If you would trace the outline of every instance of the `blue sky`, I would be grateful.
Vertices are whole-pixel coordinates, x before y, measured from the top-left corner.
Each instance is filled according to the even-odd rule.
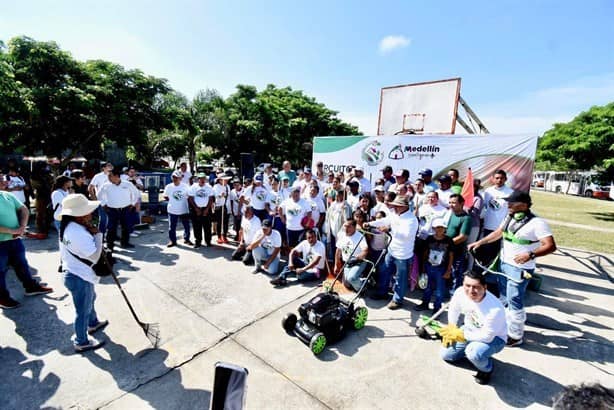
[[[566,1],[386,1],[370,2],[330,1],[144,1],[25,1],[4,2],[0,16],[0,39],[6,42],[16,35],[27,35],[41,41],[53,40],[79,60],[101,58],[168,79],[172,87],[191,98],[198,89],[214,88],[227,97],[237,84],[252,84],[260,89],[270,83],[302,90],[339,112],[340,117],[357,125],[367,134],[376,133],[380,87],[456,77],[462,77],[461,94],[492,132],[511,133],[519,132],[542,133],[555,121],[568,121],[584,109],[614,101],[614,1],[604,0]]]

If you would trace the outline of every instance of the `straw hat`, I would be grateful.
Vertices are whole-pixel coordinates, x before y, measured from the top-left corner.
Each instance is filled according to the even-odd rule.
[[[61,215],[66,215],[78,217],[87,215],[91,213],[99,206],[100,202],[98,201],[89,201],[84,195],[80,194],[69,194],[63,199],[62,204],[62,208]]]
[[[409,207],[409,201],[408,196],[401,195],[397,195],[394,200],[390,203],[391,206],[408,207]]]

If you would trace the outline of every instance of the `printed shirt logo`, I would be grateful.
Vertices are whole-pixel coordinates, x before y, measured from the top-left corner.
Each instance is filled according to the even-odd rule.
[[[184,199],[184,195],[183,191],[179,190],[174,192],[173,192],[172,196],[175,200],[180,201],[183,199]]]
[[[489,206],[493,209],[498,210],[501,206],[499,202],[495,199],[494,198],[489,201]]]
[[[480,320],[479,317],[479,316],[476,311],[472,310],[467,316],[470,323],[477,329],[482,328],[483,324]]]
[[[266,197],[267,194],[265,190],[258,190],[255,196],[260,201],[265,201]]]
[[[353,249],[353,245],[352,241],[348,238],[342,246],[341,249],[343,255],[347,258],[351,256]]]
[[[200,198],[206,198],[210,195],[207,195],[207,191],[204,189],[200,189],[196,192],[196,196]]]
[[[287,208],[287,212],[291,215],[293,216],[297,216],[301,214],[302,209],[300,205],[292,205]]]
[[[370,166],[375,166],[382,162],[384,158],[383,152],[381,150],[381,143],[376,140],[364,146],[362,153],[362,159]]]

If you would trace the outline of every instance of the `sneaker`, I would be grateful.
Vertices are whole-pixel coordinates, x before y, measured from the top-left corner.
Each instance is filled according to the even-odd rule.
[[[32,296],[50,293],[53,292],[53,289],[48,287],[42,286],[40,284],[36,284],[36,285],[32,287],[25,290],[25,295],[28,296]]]
[[[396,310],[402,307],[403,306],[402,304],[397,302],[393,300],[391,301],[390,301],[388,305],[387,304],[388,309],[392,310]]]
[[[218,237],[217,242],[217,244],[223,244],[225,243],[222,237]]]
[[[201,244],[197,242],[197,244],[196,242],[193,246],[194,249],[202,247],[201,246]]]
[[[76,352],[78,352],[78,353],[97,349],[101,347],[105,344],[105,341],[99,341],[93,338],[90,338],[86,344],[81,344],[83,345],[76,344],[74,347]]]
[[[515,338],[508,337],[506,345],[508,347],[514,347],[519,346],[523,344],[523,338],[517,339],[513,339]]]
[[[185,239],[184,242],[184,244],[189,245],[193,245],[193,244],[189,239]]]
[[[478,371],[474,376],[474,379],[478,384],[485,385],[489,383],[493,370],[489,372]]]
[[[421,311],[428,310],[429,308],[428,303],[422,302],[421,304],[414,306],[413,310],[417,311]]]
[[[257,266],[252,272],[253,274],[257,274],[264,271],[263,270],[260,266]]]
[[[130,232],[130,237],[140,237],[138,236],[140,235],[135,232],[131,233]]]
[[[166,246],[170,248],[171,247],[173,247],[177,245],[177,243],[175,242],[171,242],[173,241],[169,242]]]
[[[17,307],[21,304],[17,301],[8,296],[6,297],[0,297],[0,307],[4,309],[12,309]]]
[[[222,239],[223,243],[228,244],[229,242],[230,241],[226,238],[228,237],[222,236]]]
[[[88,327],[88,334],[92,335],[93,334],[99,330],[100,330],[106,327],[109,323],[108,319],[103,321],[101,321],[96,325],[92,327]]]
[[[286,279],[281,277],[276,277],[278,278],[271,279],[270,282],[272,285],[279,286],[283,286],[287,284],[287,280]]]

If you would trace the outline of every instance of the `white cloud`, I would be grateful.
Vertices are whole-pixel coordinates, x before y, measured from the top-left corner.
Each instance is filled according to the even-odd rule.
[[[412,40],[402,35],[389,35],[380,40],[379,46],[379,50],[381,54],[387,54],[391,52],[396,49],[404,48],[410,45],[411,41]]]

